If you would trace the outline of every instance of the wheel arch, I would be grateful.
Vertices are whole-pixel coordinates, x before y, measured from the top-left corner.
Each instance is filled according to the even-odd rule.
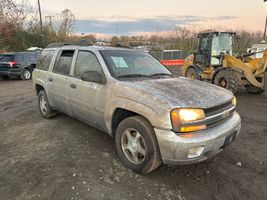
[[[202,77],[201,76],[202,71],[201,68],[196,65],[189,65],[189,67],[188,65],[184,71],[184,76],[186,76],[186,74],[187,70],[191,68],[195,70],[197,73],[198,78]]]
[[[43,90],[46,92],[44,87],[43,86],[39,84],[35,84],[35,90],[37,97],[39,93],[42,89]]]
[[[219,68],[215,70],[212,77],[211,82],[212,83],[214,84],[214,81],[216,76],[221,70],[225,70],[227,68],[220,67]]]
[[[215,70],[212,77],[211,82],[212,83],[214,84],[214,81],[216,76],[220,71],[225,70],[231,70],[235,72],[240,76],[240,74],[241,72],[231,67],[219,67],[219,68]]]
[[[136,116],[142,116],[144,118],[151,124],[150,120],[146,117],[143,115],[139,113],[125,108],[117,107],[114,111],[112,115],[111,126],[111,136],[114,137],[115,137],[116,131],[118,127],[119,124],[125,119],[129,117]]]

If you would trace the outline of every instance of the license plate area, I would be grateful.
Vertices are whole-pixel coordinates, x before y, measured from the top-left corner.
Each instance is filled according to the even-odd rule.
[[[236,136],[237,133],[235,132],[231,134],[226,137],[224,144],[221,148],[223,149],[230,144],[235,140]]]

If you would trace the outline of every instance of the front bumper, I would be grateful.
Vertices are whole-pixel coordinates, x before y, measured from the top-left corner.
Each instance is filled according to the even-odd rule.
[[[163,130],[154,128],[159,145],[162,158],[164,164],[178,164],[176,165],[190,164],[200,162],[212,157],[222,151],[227,137],[232,134],[236,134],[236,137],[240,133],[241,127],[241,119],[238,113],[234,112],[232,116],[221,124],[215,126],[202,131],[196,131],[194,138],[185,138],[178,135],[170,130]],[[193,158],[189,156],[190,149],[199,148],[203,149],[199,155]]]

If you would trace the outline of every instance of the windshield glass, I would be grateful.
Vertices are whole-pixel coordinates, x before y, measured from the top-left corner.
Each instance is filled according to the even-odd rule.
[[[233,42],[232,37],[234,37],[230,34],[226,34],[220,33],[222,34],[214,35],[212,42],[212,56],[218,56],[222,53],[221,52],[227,53],[231,55],[232,55],[232,50]]]
[[[117,78],[122,77],[139,76],[139,77],[143,76],[164,75],[172,75],[162,64],[149,54],[145,53],[127,50],[102,50],[101,53],[112,75]]]

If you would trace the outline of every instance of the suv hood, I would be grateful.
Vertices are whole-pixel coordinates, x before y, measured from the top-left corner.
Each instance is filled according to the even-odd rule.
[[[228,102],[232,100],[233,96],[232,92],[217,86],[201,81],[188,79],[183,77],[175,78],[151,79],[146,79],[131,81],[121,81],[124,87],[130,88],[134,90],[131,95],[131,99],[133,99],[135,95],[132,95],[137,91],[139,92],[138,97],[140,94],[144,98],[150,98],[156,100],[162,103],[166,103],[170,108],[182,107],[195,108],[202,108],[204,109],[216,106]],[[123,86],[121,89],[123,90]]]

